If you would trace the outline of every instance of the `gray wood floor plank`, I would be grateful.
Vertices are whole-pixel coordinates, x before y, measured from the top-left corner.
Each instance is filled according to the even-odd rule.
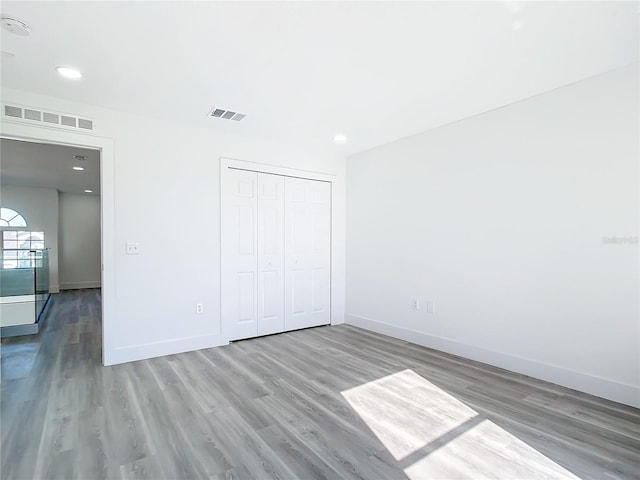
[[[126,365],[129,384],[136,403],[137,412],[150,443],[149,456],[154,455],[167,478],[203,478],[225,470],[222,466],[215,466],[214,450],[204,459],[200,456],[202,443],[195,430],[187,431],[189,426],[193,428],[195,421],[195,416],[200,410],[191,408],[192,402],[185,396],[185,392],[179,384],[174,384],[173,379],[161,389],[159,385],[152,382],[160,377],[149,374],[155,368],[160,368],[166,372],[166,367],[155,361],[153,366],[149,365],[145,368],[130,364]],[[181,419],[180,423],[173,421],[174,416]],[[133,462],[133,466],[143,464]]]
[[[329,465],[319,457],[310,449],[297,437],[272,425],[258,430],[258,434],[278,457],[285,462],[295,478],[305,478],[321,480],[327,480],[339,477],[338,473],[331,469]]]
[[[290,402],[283,402],[277,394],[259,400],[262,408],[273,413],[279,426],[301,441],[316,455],[323,459],[336,474],[340,478],[363,479],[381,477],[388,479],[405,478],[407,477],[392,467],[381,462],[373,468],[370,462],[363,462],[362,459],[371,457],[366,448],[366,441],[362,441],[362,437],[358,438],[356,431],[348,432],[349,426],[344,424],[339,427],[332,425],[328,427],[322,416],[314,417],[310,416],[305,408],[297,408]],[[343,433],[339,435],[335,435],[338,430]]]
[[[75,448],[75,457],[74,474],[69,478],[90,478],[98,480],[119,477],[119,471],[120,461],[115,450],[105,434],[108,430],[107,421],[103,405],[82,411],[78,415],[78,443]]]
[[[258,434],[242,417],[234,407],[233,407],[210,414],[218,428],[216,432],[216,443],[220,445],[221,451],[230,462],[233,468],[246,468],[254,478],[285,479],[296,478],[293,469],[288,466],[283,459],[278,456]]]
[[[0,478],[5,479],[162,479],[210,478],[215,479],[339,479],[526,478],[637,479],[640,468],[640,410],[500,369],[350,326],[322,327],[233,343],[229,346],[110,367],[101,367],[100,290],[80,290],[56,294],[38,335],[2,339],[2,385],[0,389],[1,453]]]

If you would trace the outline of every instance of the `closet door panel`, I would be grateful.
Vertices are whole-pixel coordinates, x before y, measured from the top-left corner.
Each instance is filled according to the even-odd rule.
[[[324,312],[328,310],[328,305],[329,301],[328,296],[329,293],[327,288],[330,282],[329,276],[327,270],[321,267],[312,269],[311,278],[311,310],[313,314]]]
[[[237,298],[238,302],[237,321],[241,323],[255,322],[255,272],[238,272],[237,277]]]
[[[311,302],[311,309],[309,322],[314,325],[321,325],[330,323],[330,314],[331,308],[330,304],[331,262],[331,183],[315,181],[309,181],[307,185],[309,192],[310,206],[311,236],[310,257],[309,262],[311,273],[311,284],[310,288]]]
[[[231,340],[256,336],[257,332],[257,309],[256,303],[257,281],[257,183],[257,173],[238,170],[230,170],[221,188],[223,206],[222,213],[222,252],[225,257],[222,275],[222,323],[225,335]]]
[[[276,175],[258,173],[258,256],[257,260],[258,278],[257,300],[258,304],[258,335],[265,335],[284,331],[284,177]]]
[[[330,323],[330,245],[331,241],[330,228],[331,194],[329,183],[288,177],[285,180],[285,329],[289,330],[321,325]]]

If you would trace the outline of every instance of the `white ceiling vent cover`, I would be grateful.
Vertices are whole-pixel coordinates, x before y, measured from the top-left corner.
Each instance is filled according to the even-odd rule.
[[[215,118],[219,118],[227,120],[239,121],[245,118],[246,114],[238,113],[234,111],[229,110],[215,107],[210,110],[209,115],[210,116]]]
[[[78,131],[93,131],[95,127],[94,120],[70,114],[11,104],[6,104],[2,103],[2,116],[11,118],[23,120],[29,123],[50,126]]]

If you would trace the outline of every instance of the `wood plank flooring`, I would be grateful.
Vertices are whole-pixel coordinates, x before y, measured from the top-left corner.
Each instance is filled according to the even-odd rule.
[[[228,478],[251,479],[358,479],[541,478],[638,479],[640,471],[640,410],[348,326],[322,327],[234,343],[228,346],[110,367],[101,367],[100,290],[84,290],[57,294],[42,331],[36,336],[5,339],[2,343],[1,443],[1,479],[97,479],[104,478],[149,479]]]

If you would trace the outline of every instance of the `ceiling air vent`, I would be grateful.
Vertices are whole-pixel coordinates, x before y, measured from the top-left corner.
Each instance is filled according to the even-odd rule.
[[[93,122],[94,121],[80,118],[78,120],[78,128],[88,129],[89,130],[93,130]]]
[[[43,115],[43,121],[47,123],[59,124],[59,115],[46,112],[44,112]]]
[[[247,115],[224,109],[214,107],[210,112],[209,116],[216,118],[221,118],[227,120],[239,121],[243,119]]]
[[[13,106],[5,105],[4,112],[5,115],[11,117],[22,118],[22,108]]]
[[[72,127],[76,127],[77,125],[77,119],[74,117],[67,116],[63,115],[61,118],[61,124],[67,126]]]
[[[35,110],[29,109],[25,109],[24,112],[25,113],[24,118],[29,120],[42,121],[42,112]]]
[[[3,113],[5,117],[10,117],[28,121],[30,123],[45,124],[48,126],[56,126],[62,128],[74,130],[81,129],[87,131],[93,131],[95,125],[93,120],[59,112],[54,112],[41,110],[30,107],[20,106],[7,104],[3,104]]]

